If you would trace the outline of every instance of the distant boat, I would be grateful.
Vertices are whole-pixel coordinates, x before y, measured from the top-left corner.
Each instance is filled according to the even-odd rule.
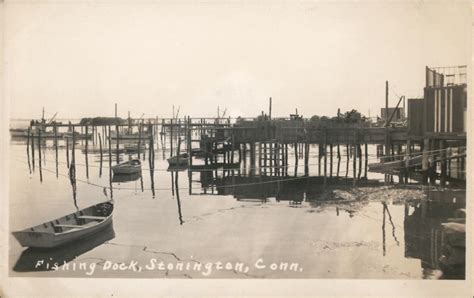
[[[9,129],[11,137],[16,138],[27,138],[28,136],[28,129],[20,128],[13,128]],[[41,138],[47,139],[54,138],[55,136],[54,132],[50,131],[46,131],[43,129],[41,129]],[[38,132],[37,130],[31,130],[30,133],[30,137],[38,138],[39,137]],[[58,133],[55,135],[59,138],[63,136],[63,133]]]
[[[78,211],[57,219],[26,229],[12,233],[22,247],[27,247],[50,248],[64,245],[91,235],[100,231],[112,223],[113,205],[113,201],[109,201],[97,204]]]
[[[187,153],[184,153],[177,156],[173,156],[167,159],[168,162],[170,167],[184,166],[188,165],[189,161],[189,158]]]
[[[118,137],[119,140],[136,140],[140,139],[140,134],[138,133],[122,133],[124,134],[119,134]],[[145,132],[141,134],[141,139],[149,139],[151,135],[150,133],[146,132]],[[117,133],[115,132],[111,132],[111,139],[113,140],[117,140]]]
[[[82,134],[78,132],[74,132],[74,139],[79,140],[88,139],[92,139],[93,135],[91,134]],[[72,139],[73,137],[73,133],[71,132],[65,132],[67,133],[63,133],[63,138],[68,139]]]
[[[140,148],[140,152],[142,152],[146,149],[144,144],[141,144],[140,147],[138,145],[126,145],[125,144],[124,149],[126,153],[137,153],[139,151],[139,147]]]
[[[141,164],[140,160],[136,159],[126,161],[118,164],[112,167],[112,171],[116,174],[131,174],[141,172]]]

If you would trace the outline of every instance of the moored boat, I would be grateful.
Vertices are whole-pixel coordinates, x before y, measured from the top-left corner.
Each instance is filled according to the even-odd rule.
[[[112,171],[116,174],[130,174],[137,173],[141,172],[141,164],[140,160],[136,159],[134,159],[124,162],[120,163],[112,167]]]
[[[50,248],[64,245],[91,235],[100,231],[112,223],[113,205],[113,201],[109,201],[97,204],[67,215],[20,231],[12,232],[13,235],[22,246],[25,247]]]

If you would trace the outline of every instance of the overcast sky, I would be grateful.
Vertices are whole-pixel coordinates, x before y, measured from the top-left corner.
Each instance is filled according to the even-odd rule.
[[[170,117],[173,104],[181,107],[180,114],[198,117],[216,116],[218,105],[232,116],[254,116],[268,109],[268,98],[273,97],[273,116],[287,116],[297,108],[304,116],[319,115],[335,115],[338,107],[343,111],[355,108],[374,117],[384,105],[385,79],[390,82],[391,104],[396,105],[396,94],[422,98],[425,66],[444,66],[468,64],[470,57],[470,2],[446,1],[442,4],[413,1],[397,1],[387,4],[368,3],[287,2],[271,1],[220,3],[209,1],[164,2],[68,1],[44,3],[6,0],[5,20],[6,99],[10,101],[10,118],[39,118],[44,105],[47,117],[59,111],[59,118],[78,118],[88,116],[114,116],[114,102],[118,103],[119,115],[125,117],[129,109],[133,116]]]

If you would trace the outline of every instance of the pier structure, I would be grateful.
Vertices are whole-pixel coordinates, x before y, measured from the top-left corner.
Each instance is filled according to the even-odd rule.
[[[35,143],[39,149],[46,139],[52,139],[57,153],[58,140],[63,139],[67,150],[67,163],[74,161],[76,142],[82,142],[86,165],[89,154],[99,150],[102,158],[103,150],[113,154],[118,164],[123,153],[137,154],[139,159],[154,155],[155,151],[161,144],[164,158],[187,152],[189,159],[187,170],[224,167],[230,169],[242,168],[252,175],[275,176],[288,176],[291,168],[294,176],[301,174],[308,176],[310,171],[309,156],[317,156],[318,175],[324,177],[352,176],[354,184],[358,180],[367,178],[367,173],[370,169],[368,147],[376,145],[379,164],[371,167],[386,175],[386,182],[393,182],[393,177],[398,176],[400,182],[407,183],[410,178],[420,180],[426,183],[435,183],[438,179],[442,186],[448,182],[465,181],[467,86],[462,66],[452,68],[426,68],[426,84],[423,98],[408,99],[408,114],[405,118],[405,96],[401,97],[396,107],[389,107],[388,102],[389,85],[386,81],[386,104],[381,114],[385,117],[376,122],[370,121],[354,110],[342,114],[339,110],[333,118],[314,116],[308,119],[296,113],[286,118],[271,117],[271,101],[268,115],[264,114],[254,118],[199,118],[187,116],[180,118],[152,118],[124,119],[117,117],[84,118],[78,123],[40,123],[32,121],[27,133],[28,155],[32,155],[33,169],[35,168]],[[299,173],[300,163],[303,170]],[[403,108],[398,107],[403,102]]]

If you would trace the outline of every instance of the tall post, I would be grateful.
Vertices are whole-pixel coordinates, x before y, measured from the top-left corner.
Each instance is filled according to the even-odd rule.
[[[31,133],[31,145],[32,157],[32,161],[33,171],[35,171],[35,147],[34,142],[35,144],[34,138],[35,140],[34,135],[34,130],[32,130]]]
[[[99,177],[101,177],[102,173],[103,158],[103,154],[102,143],[101,135],[102,134],[98,133],[99,146],[100,156],[100,162],[99,173]]]
[[[55,156],[55,162],[56,174],[56,178],[58,178],[58,140],[57,131],[57,127],[55,124],[53,128],[54,132],[54,138]]]
[[[117,121],[116,124],[116,161],[118,165],[119,161],[119,141],[120,137],[119,132],[119,127]]]
[[[88,127],[86,124],[85,129],[85,154],[86,172],[86,177],[88,180],[89,176],[88,161]]]
[[[365,167],[364,172],[364,178],[367,179],[368,171],[368,145],[369,144],[365,143],[365,149],[364,147],[365,155],[365,162],[364,169]]]
[[[140,121],[138,128],[139,133],[138,142],[138,158],[140,161],[141,147],[142,132],[143,126],[142,128],[142,124]]]
[[[324,159],[324,185],[326,185],[327,177],[327,131],[324,131],[324,143],[323,147]]]
[[[385,123],[387,128],[389,124],[388,122],[389,120],[389,114],[388,110],[389,104],[389,85],[388,81],[386,81],[385,88]]]
[[[333,169],[333,144],[331,144],[329,145],[330,155],[330,172],[329,174],[332,179]]]
[[[348,144],[346,144],[346,154],[347,158],[346,163],[346,167],[345,178],[349,177],[348,176],[350,161],[350,148]]]
[[[38,152],[39,164],[40,182],[42,182],[42,159],[41,142],[41,129],[39,129],[38,132]]]
[[[340,146],[341,145],[337,144],[337,157],[338,161],[337,166],[337,176],[339,176],[340,170],[341,155],[340,152]]]

